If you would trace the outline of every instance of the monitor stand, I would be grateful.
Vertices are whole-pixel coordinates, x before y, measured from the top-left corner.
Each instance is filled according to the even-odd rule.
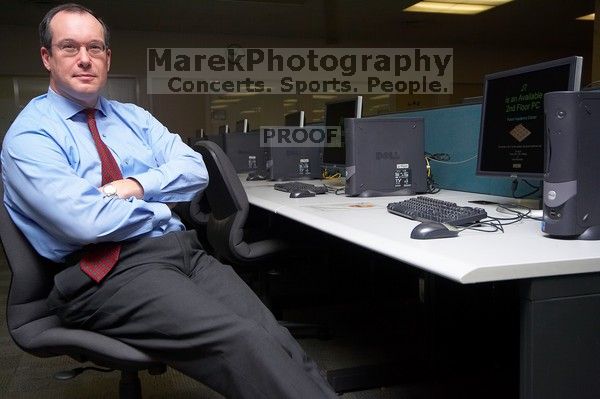
[[[529,208],[533,210],[542,210],[543,208],[543,203],[541,198],[513,198],[515,199],[511,199],[509,203],[505,204],[507,206],[519,206],[524,207],[522,206]]]

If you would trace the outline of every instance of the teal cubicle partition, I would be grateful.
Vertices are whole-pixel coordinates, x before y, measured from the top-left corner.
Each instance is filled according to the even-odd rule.
[[[512,197],[511,186],[512,179],[508,178],[476,176],[477,156],[482,104],[467,104],[461,105],[382,115],[377,117],[424,117],[425,133],[425,151],[432,153],[446,153],[450,155],[449,163],[431,161],[431,169],[435,180],[439,187],[454,190],[489,194]],[[527,194],[533,188],[520,183],[517,195]],[[534,180],[527,180],[537,186],[542,182]]]

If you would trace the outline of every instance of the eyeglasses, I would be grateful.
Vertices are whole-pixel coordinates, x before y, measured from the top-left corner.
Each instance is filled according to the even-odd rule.
[[[82,44],[74,41],[67,40],[54,45],[52,45],[56,47],[62,52],[68,56],[73,56],[77,55],[82,47],[84,47],[89,55],[94,56],[100,56],[106,51],[107,47],[103,42],[97,41],[93,41],[86,44]]]

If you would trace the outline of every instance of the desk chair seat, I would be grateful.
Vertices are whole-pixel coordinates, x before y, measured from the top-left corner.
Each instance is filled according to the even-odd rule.
[[[137,371],[147,370],[154,375],[165,371],[165,366],[144,353],[120,341],[94,332],[63,327],[57,316],[47,308],[46,299],[53,286],[53,277],[59,266],[39,256],[12,221],[3,203],[0,207],[0,237],[11,273],[11,281],[8,294],[6,315],[9,332],[13,340],[22,350],[38,357],[49,357],[66,355],[80,362],[90,361],[100,366],[121,371],[120,398],[141,398],[141,389]],[[4,196],[4,187],[0,184],[0,199]]]

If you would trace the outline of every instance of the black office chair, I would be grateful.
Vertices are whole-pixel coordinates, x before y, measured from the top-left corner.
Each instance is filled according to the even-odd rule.
[[[204,193],[210,207],[207,224],[207,238],[217,258],[226,263],[232,264],[233,268],[258,271],[259,293],[267,306],[272,307],[268,284],[268,276],[273,273],[271,261],[278,255],[299,249],[284,240],[257,233],[248,229],[246,224],[250,207],[246,193],[236,172],[229,158],[217,144],[209,141],[198,141],[193,148],[202,155],[209,174],[209,183]],[[288,328],[296,336],[315,335],[325,339],[329,334],[324,327],[318,325],[280,321],[282,325]]]
[[[199,192],[194,199],[189,202],[178,203],[172,210],[178,215],[186,227],[187,230],[195,230],[200,241],[205,250],[210,253],[214,253],[207,238],[207,229],[208,219],[210,212],[210,208],[204,192]]]
[[[208,202],[210,211],[206,223],[208,240],[220,260],[237,265],[257,264],[257,262],[291,247],[286,241],[274,238],[267,238],[252,242],[249,242],[245,231],[249,210],[248,198],[236,172],[228,157],[218,145],[209,141],[198,141],[193,148],[202,155],[209,174],[209,184],[204,191],[204,196]],[[192,203],[189,208],[197,208]]]
[[[56,315],[49,310],[46,304],[46,299],[53,285],[53,276],[59,267],[38,255],[12,221],[4,205],[0,204],[0,237],[12,275],[7,301],[7,310],[6,315],[9,332],[15,343],[24,351],[39,357],[49,357],[66,355],[80,362],[89,361],[109,369],[104,371],[121,370],[121,379],[119,385],[119,398],[141,398],[141,386],[137,371],[147,370],[152,374],[159,374],[167,371],[165,366],[144,353],[120,341],[94,332],[64,327]],[[73,370],[55,374],[56,379],[70,379],[87,368],[78,368]],[[0,200],[4,199],[3,186],[0,183]]]

